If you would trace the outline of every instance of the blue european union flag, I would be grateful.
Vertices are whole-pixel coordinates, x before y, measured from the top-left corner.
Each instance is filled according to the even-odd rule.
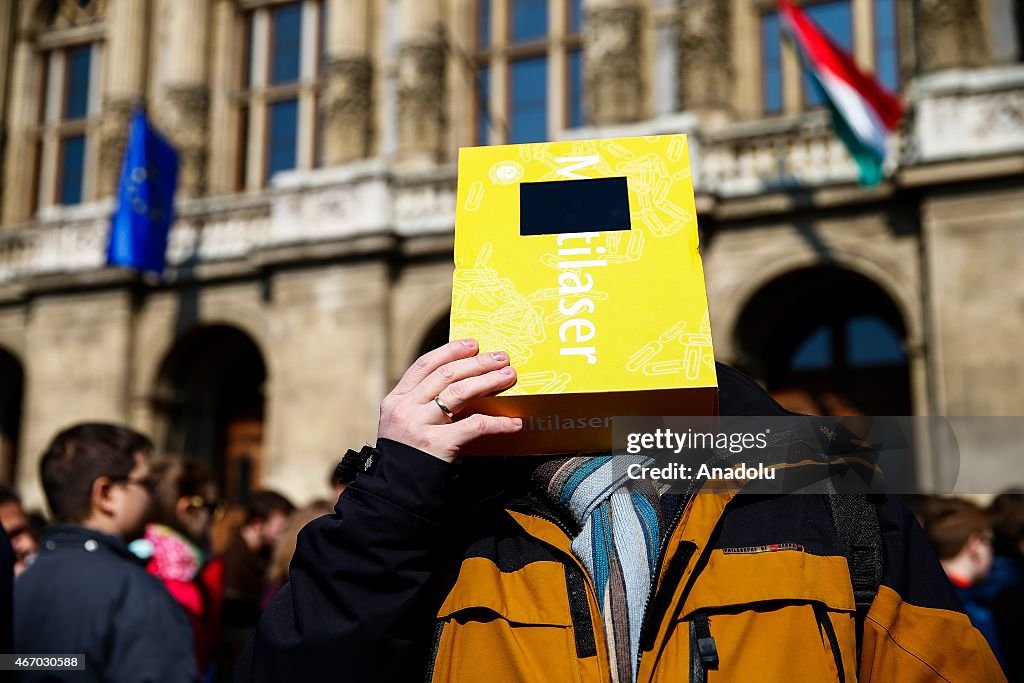
[[[118,205],[112,217],[106,264],[160,274],[164,271],[169,231],[174,219],[174,200],[178,169],[178,154],[169,142],[153,129],[141,107],[133,112],[118,191]]]

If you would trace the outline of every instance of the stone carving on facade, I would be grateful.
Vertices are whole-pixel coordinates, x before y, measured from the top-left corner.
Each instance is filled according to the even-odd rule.
[[[108,0],[60,0],[52,3],[47,23],[47,28],[68,28],[88,24],[101,19],[106,14]]]
[[[372,136],[372,63],[367,56],[332,58],[325,66],[321,104],[321,112],[323,116],[323,151],[325,164],[334,165],[369,156]]]
[[[731,3],[718,0],[679,0],[677,7],[678,47],[678,86],[680,110],[706,109],[732,109],[732,86],[734,81],[731,14]]]
[[[642,51],[636,47],[641,44],[642,10],[634,4],[592,7],[588,11],[584,31],[585,89],[585,102],[587,110],[587,119],[597,126],[622,123],[640,120],[644,115],[644,83],[642,67]]]
[[[927,73],[944,69],[977,67],[986,64],[989,58],[989,46],[983,25],[979,0],[915,0],[916,43],[919,71]]]
[[[446,101],[445,72],[445,47],[438,41],[407,43],[400,48],[398,67],[398,138],[400,151],[404,154],[428,153],[436,156],[441,150],[444,137]]]
[[[171,140],[179,153],[179,170],[178,179],[179,197],[193,197],[202,194],[206,184],[206,167],[208,140],[209,92],[205,85],[181,85],[168,87],[166,93],[168,105],[161,118],[163,131]]]
[[[125,98],[106,98],[103,103],[102,115],[98,123],[99,155],[98,196],[103,197],[115,194],[119,180],[132,111],[139,102],[136,98],[127,97]]]

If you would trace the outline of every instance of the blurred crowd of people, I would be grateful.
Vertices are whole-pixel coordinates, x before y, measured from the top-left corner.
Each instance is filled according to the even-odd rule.
[[[81,423],[58,434],[42,458],[40,474],[53,519],[24,510],[18,494],[10,487],[0,486],[0,524],[9,540],[14,560],[14,651],[26,653],[66,652],[70,641],[83,652],[102,652],[104,661],[90,662],[86,667],[116,681],[118,672],[151,667],[154,680],[230,681],[235,661],[273,596],[287,584],[298,533],[306,524],[334,508],[325,498],[298,509],[283,494],[268,490],[254,491],[242,505],[226,506],[220,497],[215,473],[203,462],[183,456],[152,457],[151,440],[125,426]],[[986,636],[1010,681],[1024,680],[1024,653],[1018,645],[1024,637],[1024,490],[1010,490],[995,497],[986,509],[965,499],[928,496],[906,498],[975,626]],[[339,471],[331,481],[335,497],[343,491],[345,474]]]
[[[151,440],[127,427],[96,423],[72,426],[56,436],[40,462],[40,475],[53,518],[25,511],[15,490],[0,485],[0,521],[14,554],[13,651],[24,653],[69,653],[68,642],[78,645],[77,653],[103,653],[102,660],[85,664],[101,680],[119,680],[117,672],[153,670],[152,680],[231,681],[234,664],[266,605],[288,581],[288,569],[301,528],[317,517],[332,512],[333,504],[322,498],[298,509],[286,497],[272,490],[254,490],[242,504],[226,505],[220,497],[215,474],[204,462],[181,456],[154,456]],[[332,479],[333,493],[339,495],[344,485]]]

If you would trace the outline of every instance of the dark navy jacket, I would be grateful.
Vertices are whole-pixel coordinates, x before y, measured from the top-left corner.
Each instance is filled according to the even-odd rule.
[[[40,555],[14,585],[14,652],[21,654],[85,655],[85,671],[21,673],[19,681],[108,681],[122,683],[174,683],[197,680],[192,633],[184,611],[160,583],[136,561],[119,538],[78,526],[56,525],[43,536]]]

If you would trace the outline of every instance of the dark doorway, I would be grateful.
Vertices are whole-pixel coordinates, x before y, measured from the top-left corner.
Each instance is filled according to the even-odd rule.
[[[909,371],[904,345],[906,334],[903,319],[890,297],[877,285],[861,275],[836,267],[815,267],[792,272],[773,281],[754,295],[744,308],[737,326],[738,365],[765,383],[770,393],[787,408],[798,412],[822,415],[909,415],[911,411]]]
[[[163,419],[164,432],[162,445],[165,452],[183,454],[203,460],[215,468],[226,501],[245,504],[251,491],[259,485],[262,460],[265,391],[267,373],[261,352],[250,337],[235,327],[216,325],[196,329],[183,336],[168,355],[161,368],[155,400],[156,411]]]
[[[24,391],[24,372],[21,364],[13,354],[0,347],[0,480],[11,485],[17,472],[17,459],[19,450]]]

